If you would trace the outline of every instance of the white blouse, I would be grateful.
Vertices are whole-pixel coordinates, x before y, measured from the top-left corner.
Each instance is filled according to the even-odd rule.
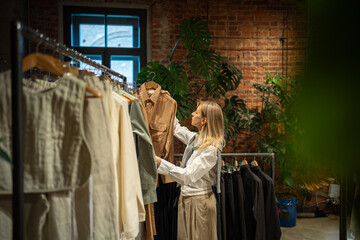
[[[161,161],[161,163],[158,168],[158,173],[163,174],[170,177],[181,185],[181,196],[192,196],[204,194],[208,193],[212,191],[211,187],[216,183],[217,169],[216,165],[217,161],[217,152],[214,146],[209,145],[207,148],[200,150],[195,150],[188,160],[185,168],[178,167],[171,163],[165,160]],[[174,135],[181,141],[185,144],[187,144],[193,136],[198,133],[192,132],[185,127],[179,125],[179,121],[175,118],[174,127]]]

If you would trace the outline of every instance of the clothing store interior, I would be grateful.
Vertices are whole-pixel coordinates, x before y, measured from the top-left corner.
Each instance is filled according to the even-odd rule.
[[[360,239],[360,196],[359,127],[358,68],[359,44],[355,39],[359,15],[350,1],[338,2],[299,0],[19,0],[1,2],[0,29],[2,33],[0,52],[0,240],[96,239],[177,240],[351,240]]]

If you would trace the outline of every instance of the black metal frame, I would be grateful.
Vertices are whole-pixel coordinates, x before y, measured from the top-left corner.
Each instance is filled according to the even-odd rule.
[[[13,239],[20,240],[24,239],[24,202],[23,175],[24,143],[23,131],[24,133],[23,119],[22,86],[23,72],[22,65],[22,60],[24,56],[24,37],[32,41],[39,42],[46,45],[51,49],[68,57],[76,59],[103,71],[103,72],[122,79],[126,82],[126,77],[121,74],[93,61],[89,58],[66,46],[55,41],[17,21],[12,23],[11,32],[11,54],[12,94],[12,136],[13,140],[12,149],[13,177],[12,213],[13,221]]]
[[[146,66],[147,62],[147,23],[146,21],[147,15],[146,9],[115,8],[88,7],[70,6],[63,6],[64,35],[64,43],[69,46],[83,54],[90,55],[101,55],[102,57],[103,65],[110,67],[110,59],[111,55],[126,56],[139,56],[140,60],[140,67]],[[71,46],[71,14],[104,14],[106,24],[108,14],[109,15],[139,16],[140,32],[137,34],[140,34],[140,44],[139,48],[124,48],[102,47],[79,47]],[[104,37],[107,37],[106,33]]]

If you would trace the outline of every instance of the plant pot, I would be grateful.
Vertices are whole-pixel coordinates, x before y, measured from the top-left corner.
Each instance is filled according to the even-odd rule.
[[[292,227],[296,226],[297,205],[297,198],[284,199],[280,198],[278,200],[278,206],[280,210],[284,210],[288,212],[289,216],[289,218],[287,219],[283,219],[283,218],[279,216],[280,222],[280,226],[283,227]]]

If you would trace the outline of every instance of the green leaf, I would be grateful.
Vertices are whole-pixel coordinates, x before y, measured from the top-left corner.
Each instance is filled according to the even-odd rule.
[[[283,176],[283,182],[290,187],[293,187],[294,185],[294,180],[291,173],[289,172],[284,171],[282,172]]]
[[[180,38],[186,49],[190,51],[194,49],[208,49],[210,45],[210,32],[206,23],[204,23],[201,19],[197,18],[191,18],[189,19],[184,19],[182,24],[180,27]]]
[[[12,165],[12,162],[9,156],[5,151],[0,148],[0,158],[1,158],[8,162]]]
[[[220,59],[219,57],[214,51],[205,49],[203,50],[196,50],[190,51],[188,57],[187,55],[188,65],[189,63],[191,70],[195,73],[193,74],[197,75],[206,80],[208,80],[215,77],[219,74],[221,67]]]
[[[236,90],[239,84],[242,77],[242,73],[240,69],[237,68],[230,62],[225,58],[220,58],[222,67],[220,73],[216,75],[217,76],[213,78],[209,78],[207,82],[206,80],[205,86],[207,93],[211,96],[215,98],[219,98],[221,94],[224,98],[226,94],[226,92]]]

